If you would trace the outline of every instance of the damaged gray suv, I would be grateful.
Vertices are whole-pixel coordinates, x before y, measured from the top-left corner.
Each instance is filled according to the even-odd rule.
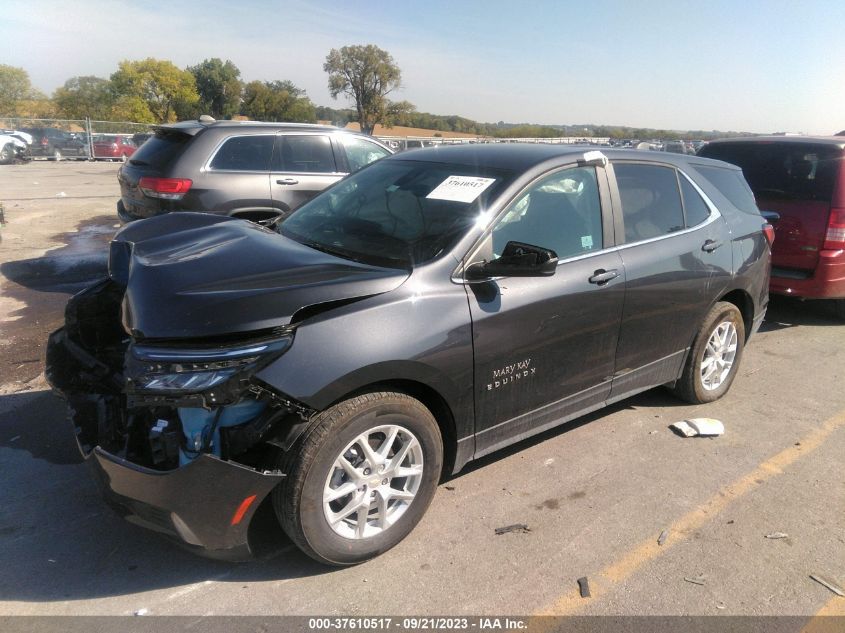
[[[47,372],[51,384],[68,402],[80,449],[101,480],[106,498],[121,514],[207,554],[234,560],[254,553],[252,525],[259,514],[272,517],[304,552],[323,563],[346,566],[380,555],[408,535],[426,511],[441,477],[459,471],[471,460],[647,389],[666,384],[687,402],[706,403],[725,395],[736,376],[746,342],[762,321],[766,309],[772,229],[758,213],[740,170],[726,163],[683,155],[513,144],[432,148],[390,157],[349,176],[298,209],[275,230],[226,216],[180,212],[129,224],[111,243],[109,277],[70,299],[64,327],[49,337]]]

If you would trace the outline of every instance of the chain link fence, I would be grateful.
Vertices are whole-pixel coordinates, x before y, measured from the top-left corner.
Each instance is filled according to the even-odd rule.
[[[32,159],[65,160],[124,160],[151,135],[155,126],[151,124],[91,120],[15,118],[0,118],[0,132],[23,132],[22,136],[28,145],[26,156]]]

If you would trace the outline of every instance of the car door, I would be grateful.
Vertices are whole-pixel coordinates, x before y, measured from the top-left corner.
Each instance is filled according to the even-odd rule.
[[[198,170],[193,176],[194,181],[189,192],[181,204],[185,210],[232,214],[252,212],[272,212],[273,206],[269,183],[269,167],[275,135],[271,134],[247,134],[227,136],[213,152],[204,169]]]
[[[271,167],[270,182],[274,205],[286,215],[297,208],[345,175],[338,166],[330,135],[319,133],[289,133],[281,132],[276,137]]]
[[[530,185],[507,207],[466,263],[496,260],[510,241],[552,249],[560,258],[554,275],[546,277],[507,277],[466,284],[473,326],[475,382],[476,455],[485,454],[518,439],[534,434],[602,404],[609,395],[623,302],[625,276],[620,256],[614,249],[607,181],[602,167],[569,166],[546,174]]]
[[[732,251],[727,226],[718,211],[689,177],[671,165],[630,161],[615,161],[611,164],[614,204],[618,223],[617,234],[625,237],[619,249],[626,273],[626,291],[611,398],[615,400],[642,389],[672,381],[678,377],[685,355],[708,309],[722,293],[732,275]]]

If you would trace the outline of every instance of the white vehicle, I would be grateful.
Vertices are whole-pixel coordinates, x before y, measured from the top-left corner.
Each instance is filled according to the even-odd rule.
[[[10,164],[17,158],[21,158],[25,155],[27,147],[27,143],[16,136],[5,134],[0,134],[0,164]]]

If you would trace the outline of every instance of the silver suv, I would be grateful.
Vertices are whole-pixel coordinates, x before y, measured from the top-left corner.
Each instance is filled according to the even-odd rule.
[[[215,121],[203,119],[160,126],[119,171],[121,198],[117,205],[118,217],[125,222],[176,211],[193,211],[240,217],[262,223],[273,223],[283,219],[299,206],[336,181],[372,162],[393,153],[388,147],[370,137],[329,126],[241,121]]]

